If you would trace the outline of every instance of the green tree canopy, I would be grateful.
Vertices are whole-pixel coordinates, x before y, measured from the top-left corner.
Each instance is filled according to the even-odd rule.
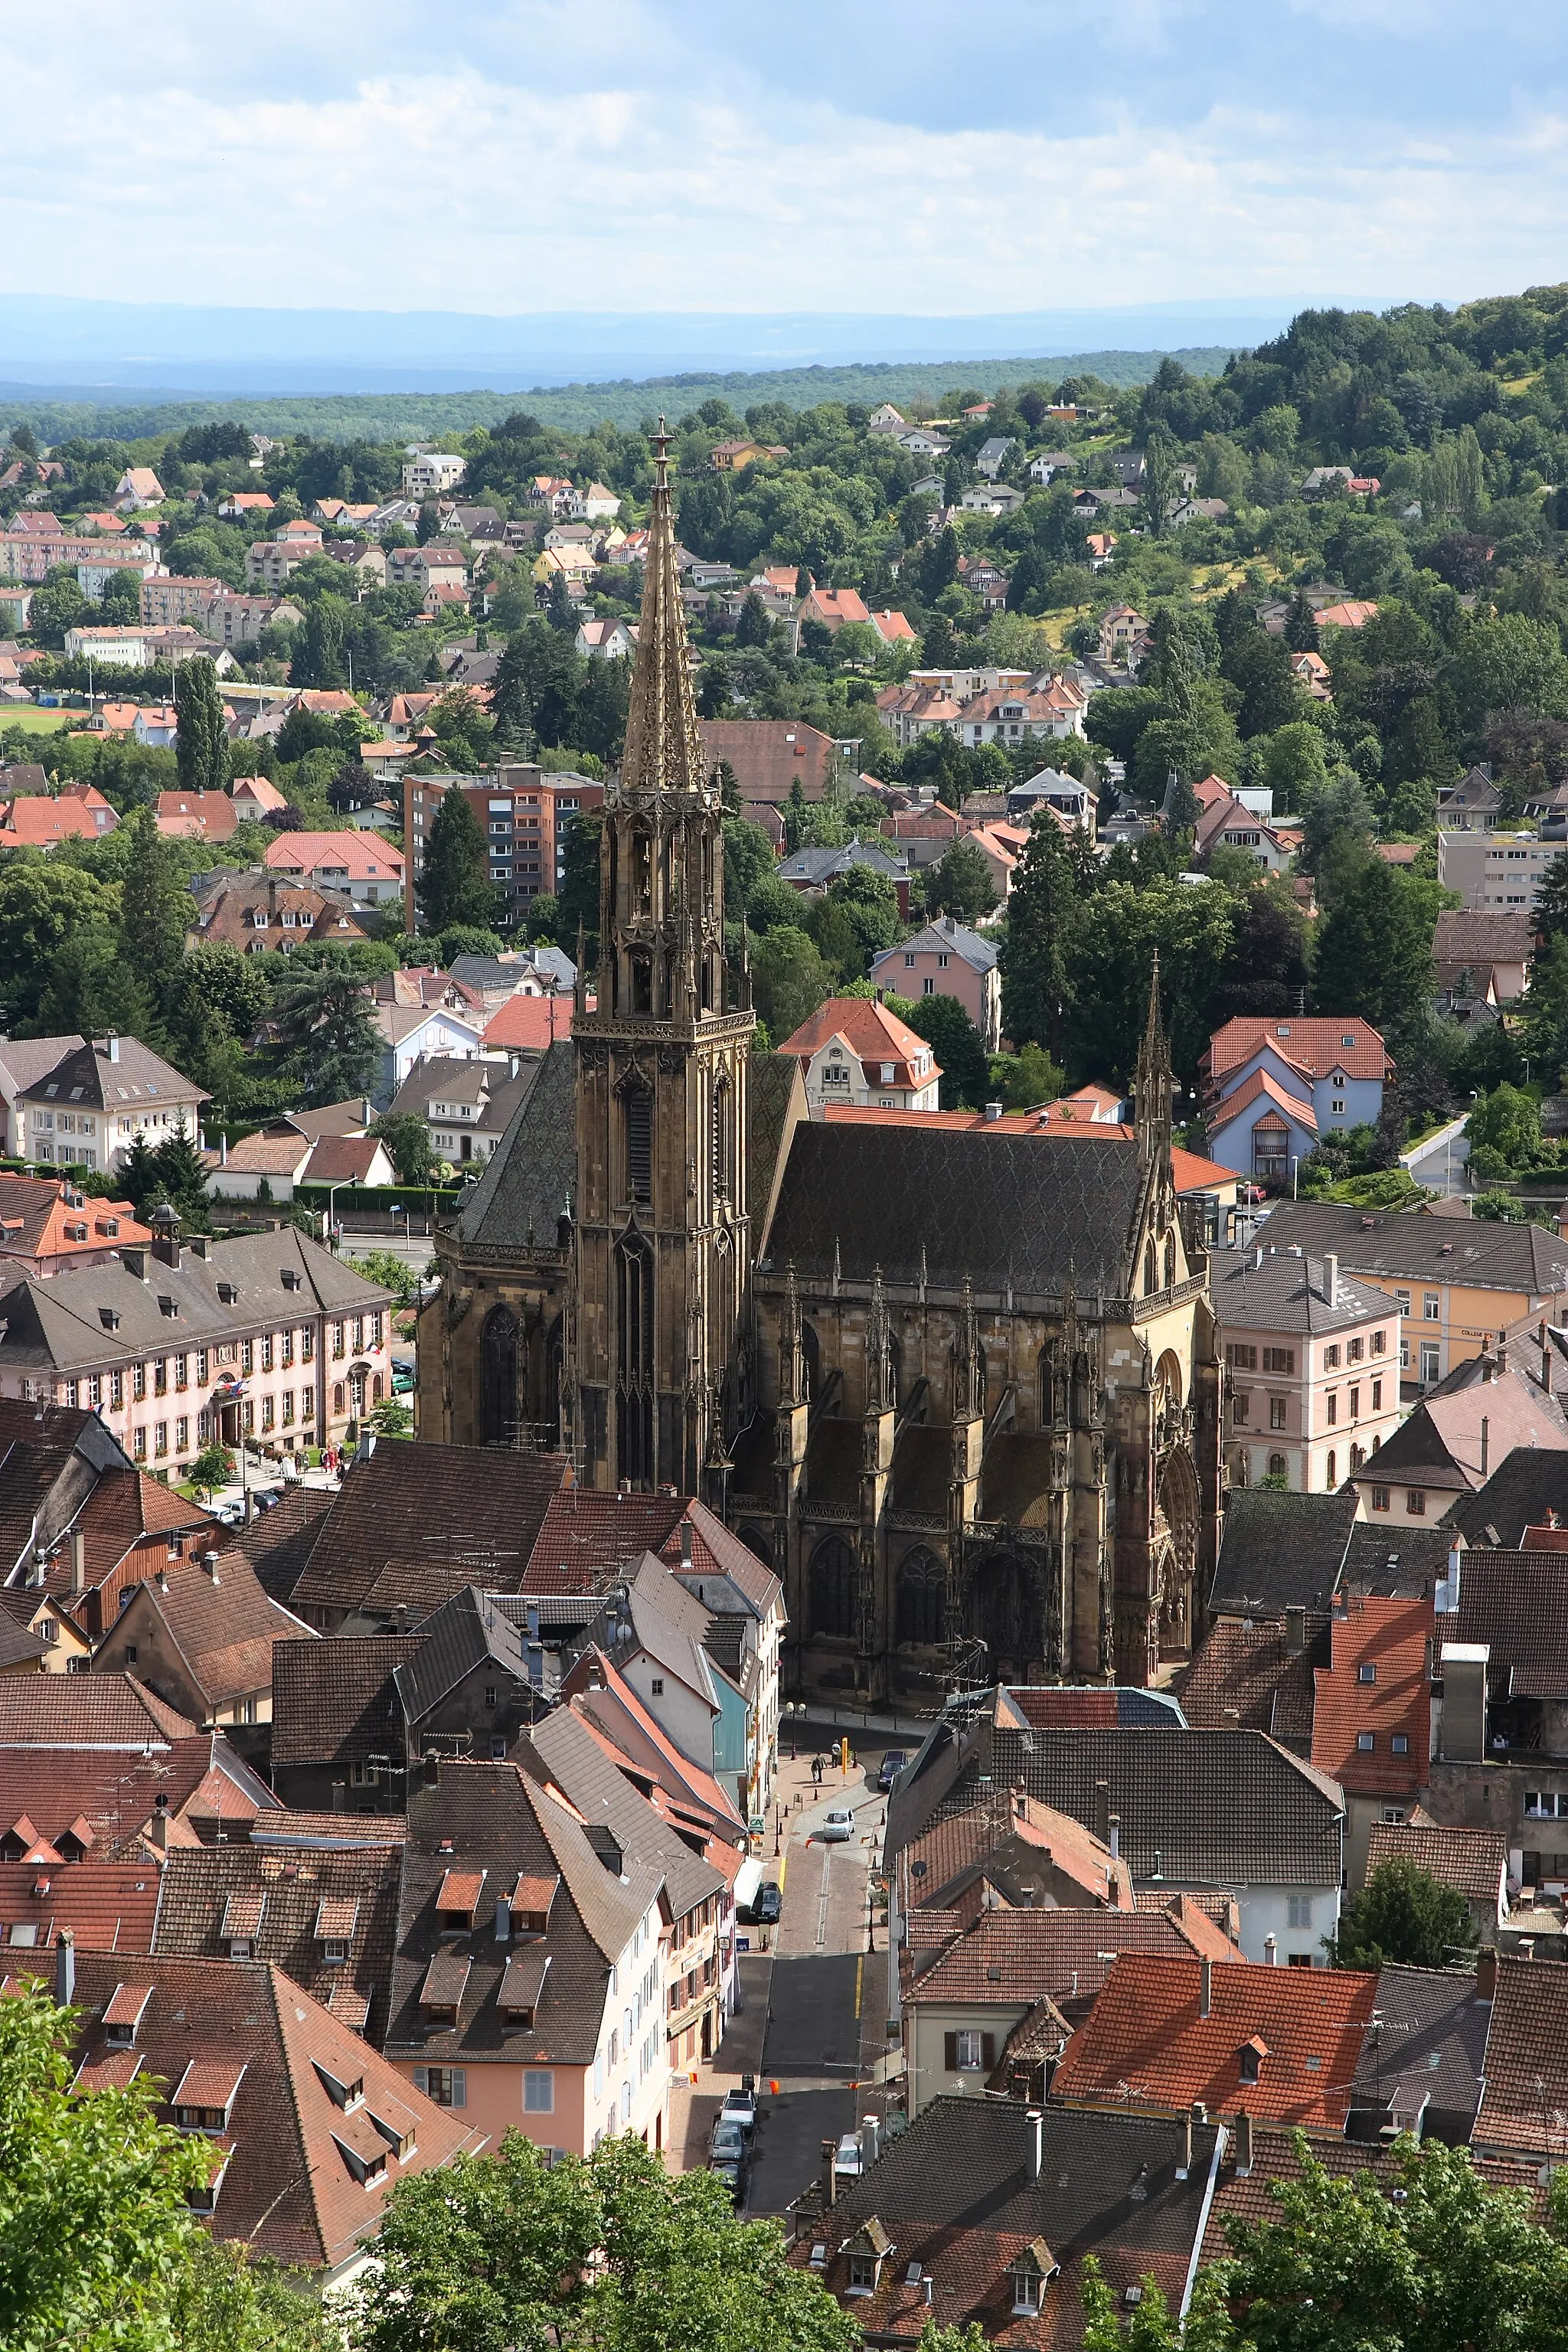
[[[752,971],[755,1007],[775,1045],[783,1044],[829,996],[833,978],[812,937],[803,929],[780,924],[757,940],[752,950]]]
[[[995,907],[997,896],[984,856],[971,839],[955,837],[926,878],[927,906],[933,914],[948,914],[960,922],[971,926]]]
[[[278,990],[275,1003],[281,1048],[309,1104],[323,1105],[370,1093],[380,1064],[382,1042],[367,988],[353,971],[331,965],[313,969],[296,965]]]
[[[177,721],[176,752],[181,790],[188,792],[218,792],[228,782],[227,734],[216,666],[210,657],[201,654],[181,663],[174,673],[174,699]]]
[[[0,870],[0,991],[12,1015],[31,1016],[47,979],[56,954],[66,941],[88,931],[118,929],[121,890],[58,858],[17,861]]]
[[[416,884],[416,894],[426,929],[439,933],[454,923],[489,928],[495,920],[498,895],[489,878],[488,840],[465,791],[451,786],[442,795],[426,840],[423,867]]]
[[[1068,849],[1055,817],[1047,813],[1034,818],[1009,898],[1006,934],[1000,956],[1003,1031],[1018,1045],[1034,1042],[1058,1055],[1066,1013],[1072,999],[1071,965],[1079,910]]]
[[[1390,1963],[1440,1969],[1472,1951],[1477,1937],[1464,1895],[1404,1858],[1393,1858],[1373,1869],[1362,1889],[1346,1899],[1342,1909],[1337,1935],[1331,1946],[1335,1966],[1374,1969]]]
[[[989,1095],[989,1069],[983,1039],[971,1015],[959,999],[941,992],[910,1001],[904,1016],[912,1029],[932,1045],[942,1074],[939,1085],[939,1101],[942,1108],[982,1108]]]

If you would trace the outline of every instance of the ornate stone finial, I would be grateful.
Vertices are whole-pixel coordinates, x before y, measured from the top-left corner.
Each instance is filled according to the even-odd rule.
[[[975,1419],[980,1409],[978,1372],[979,1341],[972,1280],[966,1273],[963,1282],[960,1323],[956,1349],[954,1395],[954,1420]]]
[[[841,1257],[839,1241],[836,1234],[835,1237],[832,1278],[832,1290],[835,1297],[838,1296],[841,1286]]]
[[[806,1375],[799,1296],[794,1258],[786,1263],[780,1351],[780,1403],[792,1408],[806,1402]]]
[[[1145,1167],[1169,1148],[1171,1139],[1173,1080],[1169,1044],[1161,1015],[1158,949],[1153,953],[1148,1015],[1135,1070],[1135,1127],[1141,1160]]]
[[[631,685],[620,781],[622,793],[670,790],[712,797],[695,709],[686,625],[680,598],[667,457],[670,438],[661,415],[654,442],[656,457],[637,656]]]
[[[873,1413],[889,1411],[891,1401],[891,1332],[882,1280],[880,1265],[874,1265],[867,1331],[868,1375],[868,1410]]]
[[[581,1016],[586,1013],[586,981],[584,965],[585,950],[585,929],[581,916],[578,922],[575,974],[574,990],[574,1016]]]

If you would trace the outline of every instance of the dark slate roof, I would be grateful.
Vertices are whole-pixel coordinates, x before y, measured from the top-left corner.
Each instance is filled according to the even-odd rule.
[[[1254,1249],[1211,1252],[1210,1269],[1215,1311],[1227,1332],[1289,1331],[1308,1334],[1329,1333],[1390,1318],[1394,1310],[1387,1294],[1340,1273],[1334,1303],[1330,1305],[1327,1268],[1320,1255],[1301,1256]]]
[[[804,1076],[797,1056],[774,1053],[753,1053],[749,1057],[747,1074],[747,1166],[748,1197],[754,1247],[759,1255],[764,1255],[770,1213],[782,1168],[783,1150],[794,1123],[805,1117],[807,1109]]]
[[[793,1261],[804,1283],[829,1280],[837,1254],[846,1276],[864,1279],[877,1265],[894,1281],[914,1282],[924,1269],[932,1285],[957,1290],[967,1276],[981,1292],[998,1293],[1011,1283],[1024,1292],[1058,1296],[1072,1266],[1079,1292],[1123,1296],[1143,1173],[1139,1156],[1121,1139],[1064,1138],[1045,1152],[1031,1139],[913,1127],[809,1122],[795,1129],[767,1250],[775,1265]]]
[[[1281,1616],[1289,1605],[1317,1612],[1328,1611],[1346,1554],[1357,1507],[1354,1492],[1310,1495],[1233,1487],[1227,1496],[1224,1537],[1210,1593],[1210,1612],[1265,1617]]]
[[[242,1552],[249,1561],[264,1589],[275,1600],[287,1604],[309,1559],[325,1514],[335,1499],[331,1489],[310,1487],[299,1481],[285,1486],[280,1502],[231,1536],[229,1548]]]
[[[1271,1210],[1259,1233],[1267,1244],[1282,1252],[1293,1244],[1316,1256],[1336,1252],[1345,1272],[1445,1281],[1549,1296],[1568,1288],[1568,1242],[1537,1225],[1433,1218],[1415,1212],[1373,1212],[1328,1202],[1282,1202]]]
[[[554,1248],[562,1213],[575,1207],[576,1167],[575,1110],[576,1063],[573,1043],[560,1039],[532,1066],[532,1078],[501,1139],[455,1222],[462,1244],[482,1251],[485,1246]]]
[[[1490,1645],[1490,1686],[1516,1696],[1558,1699],[1568,1697],[1568,1554],[1552,1551],[1495,1550],[1473,1547],[1461,1555],[1458,1610],[1436,1620],[1437,1643],[1484,1643]]]
[[[1109,1809],[1121,1819],[1121,1849],[1140,1881],[1177,1887],[1261,1885],[1339,1885],[1343,1801],[1336,1784],[1255,1730],[1190,1727],[1183,1731],[1100,1729],[1010,1731],[983,1718],[967,1733],[958,1769],[943,1791],[939,1759],[900,1787],[889,1804],[887,1848],[890,1856],[932,1821],[966,1809],[986,1794],[981,1777],[989,1773],[992,1790],[1022,1783],[1030,1794],[1093,1829],[1097,1819],[1097,1781],[1109,1782]]]
[[[1478,2000],[1475,1974],[1389,1965],[1379,1971],[1373,2027],[1367,2035],[1354,2080],[1352,2107],[1395,2112],[1401,2120],[1417,2114],[1424,2100],[1440,2113],[1473,2118],[1480,2103],[1491,2002]]]
[[[295,1589],[291,1603],[302,1612],[383,1608],[391,1618],[395,1600],[413,1598],[422,1617],[467,1585],[517,1591],[551,1499],[570,1472],[569,1457],[556,1453],[528,1453],[443,1444],[388,1442],[353,1461]]]
[[[402,1711],[393,1677],[395,1668],[418,1652],[420,1636],[407,1633],[363,1637],[336,1635],[313,1643],[300,1642],[281,1645],[273,1661],[273,1768],[364,1759],[373,1753],[401,1754],[404,1733]]]
[[[1119,2307],[1125,2290],[1152,2274],[1173,2310],[1179,2308],[1188,2265],[1205,2210],[1217,2126],[1208,2122],[1194,2129],[1193,2161],[1184,2179],[1185,2122],[1047,2106],[1042,2115],[1040,2177],[1031,2179],[1026,2155],[1031,2126],[1020,2102],[947,2095],[933,2099],[862,2176],[841,2186],[836,2205],[791,2252],[791,2262],[805,2266],[816,2237],[828,2247],[825,2284],[841,2295],[849,2285],[847,2247],[862,2228],[879,2226],[893,2250],[882,2263],[876,2294],[847,2305],[868,2341],[917,2340],[928,2322],[956,2327],[976,2320],[988,2340],[1023,2348],[1080,2344],[1082,2264],[1093,2253]],[[1061,2270],[1045,2292],[1039,2316],[1016,2320],[1009,2264],[1039,2242]],[[908,2283],[915,2263],[932,2278],[933,2303],[927,2306],[921,2282]]]
[[[475,1666],[485,1661],[519,1684],[529,1681],[526,1620],[521,1627],[497,1608],[494,1597],[470,1585],[456,1594],[419,1627],[419,1645],[412,1655],[394,1668],[394,1678],[408,1723],[422,1722]]]
[[[672,1914],[678,1920],[705,1900],[721,1896],[728,1883],[721,1873],[701,1858],[631,1784],[596,1738],[570,1706],[556,1707],[532,1734],[533,1746],[571,1801],[591,1826],[602,1824],[611,1831],[624,1851],[658,1866],[663,1875]]]
[[[611,1971],[659,1885],[659,1872],[626,1858],[630,1884],[610,1873],[571,1811],[531,1775],[545,1769],[524,1742],[528,1772],[512,1764],[442,1764],[437,1782],[423,1786],[411,1797],[399,1905],[388,2048],[426,2062],[589,2063],[597,2042]],[[510,1895],[520,1875],[559,1881],[545,1936],[526,1948],[552,1960],[531,2027],[525,2027],[499,2008],[495,1996],[516,1941],[498,1944],[493,1931],[497,1899]],[[443,1952],[467,1961],[457,2024],[437,2025],[422,2013],[418,1996],[431,1960]],[[448,1870],[484,1871],[469,1933],[437,1932],[436,1899]]]
[[[1547,1510],[1556,1510],[1560,1520],[1568,1525],[1568,1453],[1555,1449],[1518,1446],[1511,1451],[1479,1490],[1458,1497],[1445,1516],[1444,1526],[1459,1531],[1468,1544],[1517,1545],[1527,1526],[1545,1524]]]
[[[1455,1540],[1453,1531],[1443,1526],[1390,1525],[1359,1521],[1353,1526],[1341,1576],[1342,1589],[1362,1596],[1421,1597],[1447,1576],[1450,1551]]]

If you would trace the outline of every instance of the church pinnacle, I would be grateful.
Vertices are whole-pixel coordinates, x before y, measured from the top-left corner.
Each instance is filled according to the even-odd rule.
[[[1173,1076],[1169,1041],[1162,1018],[1160,993],[1159,952],[1154,950],[1147,1020],[1134,1075],[1134,1118],[1140,1150],[1145,1166],[1170,1142],[1173,1124]]]
[[[669,492],[668,454],[670,438],[661,415],[654,444],[656,457],[638,636],[620,778],[624,793],[665,790],[703,792],[707,785],[707,764],[697,721],[684,614],[681,607],[675,531]]]

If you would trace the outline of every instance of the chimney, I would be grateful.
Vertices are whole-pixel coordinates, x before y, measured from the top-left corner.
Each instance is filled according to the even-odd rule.
[[[215,1550],[208,1550],[203,1554],[203,1567],[215,1588],[220,1584],[219,1569],[219,1554]]]
[[[837,2188],[837,2140],[826,2137],[821,2143],[821,2156],[824,2174],[823,2197],[825,2210],[831,2210],[836,2202]]]
[[[501,1895],[497,1901],[494,1923],[495,1940],[499,1943],[505,1943],[510,1940],[511,1925],[511,1907],[510,1898]]]
[[[121,1041],[118,1035],[110,1033],[106,1039],[106,1052],[108,1060],[112,1064],[118,1064],[121,1058]]]
[[[689,1518],[682,1518],[679,1530],[681,1563],[684,1571],[690,1572],[693,1565],[691,1524]]]
[[[1109,1844],[1110,1817],[1110,1791],[1108,1780],[1096,1780],[1094,1791],[1095,1815],[1095,1833],[1101,1844]]]
[[[147,1278],[147,1250],[143,1247],[121,1249],[120,1255],[126,1272],[134,1278],[144,1282]]]
[[[226,1130],[220,1134],[219,1147],[220,1154],[220,1166],[226,1167],[228,1160],[228,1144]]]
[[[1108,1841],[1112,1859],[1120,1859],[1120,1844],[1121,1817],[1115,1813],[1109,1817],[1108,1828],[1109,1832]]]
[[[155,1581],[158,1591],[166,1595],[169,1588],[166,1565],[160,1564],[156,1571]]]
[[[1202,1957],[1200,1960],[1199,2005],[1199,2018],[1205,2020],[1208,2019],[1212,2012],[1213,1963],[1208,1957]]]
[[[1328,1254],[1324,1260],[1324,1297],[1327,1304],[1331,1307],[1337,1307],[1338,1297],[1339,1259],[1337,1254]]]
[[[1541,1385],[1549,1397],[1552,1391],[1552,1350],[1546,1337],[1546,1325],[1543,1319],[1539,1329],[1539,1340],[1541,1350]]]
[[[1483,1415],[1480,1422],[1479,1473],[1482,1483],[1487,1480],[1489,1448],[1489,1417]]]
[[[1506,1374],[1508,1368],[1508,1347],[1505,1339],[1500,1335],[1497,1353],[1497,1370],[1500,1378]]]
[[[73,1595],[79,1595],[85,1591],[85,1546],[83,1533],[79,1528],[72,1530],[70,1537],[70,1591]]]
[[[1244,2107],[1238,2111],[1235,2119],[1235,2154],[1237,2177],[1243,2178],[1249,2176],[1253,2168],[1252,2141],[1252,2120],[1247,2111]]]
[[[1176,2172],[1176,2179],[1184,2179],[1189,2177],[1192,2169],[1194,2151],[1194,2131],[1197,2116],[1195,2107],[1188,2106],[1184,2120],[1184,2150],[1182,2159]]]
[[[1276,1967],[1278,1963],[1278,1936],[1271,1932],[1265,1937],[1265,1964],[1269,1967]]]
[[[165,1854],[168,1847],[168,1822],[167,1801],[165,1795],[161,1791],[154,1797],[154,1807],[149,1828],[149,1834],[155,1850]]]
[[[1000,1121],[1004,1114],[1004,1104],[999,1101],[988,1101],[984,1107],[984,1118],[989,1123]]]
[[[1477,1999],[1489,2003],[1496,1999],[1499,1971],[1499,1955],[1495,1947],[1484,1947],[1478,1952],[1476,1967]]]
[[[1301,1654],[1306,1647],[1305,1620],[1306,1612],[1302,1605],[1289,1605],[1286,1612],[1285,1648],[1288,1654],[1294,1656]]]
[[[1037,2183],[1040,2178],[1043,2160],[1043,2113],[1038,2109],[1027,2111],[1026,2120],[1027,2136],[1026,2144],[1028,2177],[1031,2183]]]
[[[76,1982],[74,1931],[68,1927],[60,1930],[56,1946],[55,1996],[58,2004],[63,2007],[74,2002]]]

